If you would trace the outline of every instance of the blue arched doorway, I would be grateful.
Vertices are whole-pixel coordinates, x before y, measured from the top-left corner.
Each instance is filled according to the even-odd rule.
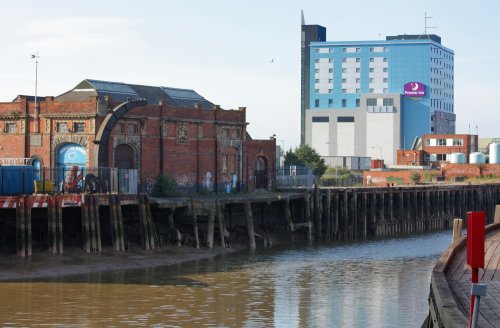
[[[87,150],[81,145],[74,143],[68,143],[59,147],[57,154],[57,182],[60,189],[69,191],[82,190],[83,186],[83,178],[85,175],[87,159]]]
[[[35,180],[40,180],[42,176],[42,163],[41,159],[37,156],[35,156],[31,158],[30,163],[31,161],[31,166],[33,167],[34,175]]]

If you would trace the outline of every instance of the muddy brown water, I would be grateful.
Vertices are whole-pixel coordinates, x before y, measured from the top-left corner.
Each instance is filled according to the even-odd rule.
[[[251,253],[245,251],[206,260],[194,261],[166,267],[106,272],[22,281],[0,282],[0,327],[199,327],[420,327],[428,311],[427,297],[429,289],[430,273],[435,262],[450,242],[451,231],[435,233],[404,238],[344,244],[284,247],[275,247]]]

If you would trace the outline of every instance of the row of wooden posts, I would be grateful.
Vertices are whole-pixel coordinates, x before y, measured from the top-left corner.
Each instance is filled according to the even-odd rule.
[[[388,237],[441,229],[450,227],[454,217],[464,218],[467,211],[485,210],[488,218],[492,218],[495,206],[500,200],[500,184],[431,187],[391,188],[350,188],[316,189],[312,192],[271,194],[257,197],[250,195],[236,199],[221,198],[187,198],[184,203],[171,206],[165,217],[155,219],[166,220],[176,243],[180,246],[183,237],[175,223],[185,223],[185,217],[176,217],[176,208],[187,208],[190,214],[195,247],[199,248],[204,241],[209,248],[214,247],[214,233],[217,225],[220,245],[227,247],[229,234],[232,228],[224,217],[225,209],[228,205],[239,208],[242,216],[238,219],[245,224],[248,235],[248,245],[252,250],[257,247],[256,236],[262,238],[264,246],[272,243],[269,236],[256,233],[254,226],[260,206],[262,222],[272,230],[291,235],[300,234],[307,240],[324,240],[329,241],[365,239],[371,237]],[[123,202],[118,195],[83,195],[81,210],[83,249],[87,252],[102,252],[99,206],[108,206],[113,250],[126,251],[126,245],[122,209]],[[150,207],[159,205],[145,195],[135,195],[126,205],[138,206],[139,211],[141,246],[147,250],[161,246]],[[18,256],[31,256],[31,209],[26,196],[19,196],[16,209],[17,251]],[[56,196],[48,196],[47,216],[49,252],[55,254],[63,254],[63,220],[63,212]],[[200,217],[204,217],[203,224],[206,240],[200,242],[199,229]]]
[[[383,188],[317,189],[314,194],[314,234],[316,238],[324,240],[344,240],[365,239],[369,236],[383,237],[401,235],[417,232],[429,231],[451,227],[452,218],[465,218],[466,212],[476,210],[486,210],[488,219],[493,217],[495,206],[500,200],[499,184],[488,184],[486,185],[471,185],[420,187]]]

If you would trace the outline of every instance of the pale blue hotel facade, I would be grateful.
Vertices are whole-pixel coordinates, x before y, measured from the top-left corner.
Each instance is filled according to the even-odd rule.
[[[420,137],[424,134],[444,134],[455,133],[454,95],[454,52],[442,45],[440,37],[433,35],[398,35],[388,36],[386,40],[368,41],[313,41],[309,43],[309,79],[308,88],[309,102],[306,106],[303,125],[306,143],[318,148],[322,156],[360,156],[382,157],[389,162],[394,162],[396,149],[410,149],[416,137]],[[418,89],[418,93],[409,91],[412,87]],[[376,149],[383,154],[377,156]]]

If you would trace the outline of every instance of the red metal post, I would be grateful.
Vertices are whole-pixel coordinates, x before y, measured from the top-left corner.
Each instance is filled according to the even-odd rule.
[[[471,284],[478,283],[479,268],[484,268],[484,253],[485,231],[485,211],[479,212],[467,212],[467,264],[472,268],[471,280]],[[475,300],[475,296],[471,294],[470,303],[470,328],[472,325],[472,318]]]
[[[471,294],[470,299],[470,323],[469,327],[471,328],[472,326],[472,319],[474,307],[475,300],[475,296]],[[475,283],[478,283],[478,277],[479,269],[477,268],[472,268],[471,279],[471,285]]]

